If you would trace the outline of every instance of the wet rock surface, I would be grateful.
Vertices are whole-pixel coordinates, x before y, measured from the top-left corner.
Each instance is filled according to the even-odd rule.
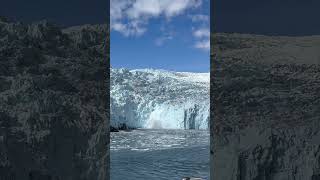
[[[108,109],[108,60],[109,56],[108,51],[109,41],[107,25],[87,25],[62,29],[57,25],[44,21],[28,24],[24,24],[16,22],[11,22],[6,19],[1,18],[0,23],[0,177],[23,180],[38,180],[105,179],[109,173],[107,168],[109,139],[106,125],[109,118]]]
[[[135,129],[137,128],[132,128],[128,127],[125,123],[121,123],[119,126],[119,127],[110,126],[110,132],[114,132],[125,131],[130,131]]]
[[[320,53],[320,36],[300,37],[272,37],[256,35],[230,34],[214,34],[212,37],[213,47],[211,56],[212,60],[211,87],[211,123],[211,179],[218,179],[233,180],[237,179],[246,180],[293,180],[311,180],[319,178],[320,150]]]

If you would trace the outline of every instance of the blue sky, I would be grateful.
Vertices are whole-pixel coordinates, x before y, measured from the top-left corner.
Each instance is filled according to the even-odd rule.
[[[147,68],[164,69],[176,71],[209,72],[210,61],[209,58],[209,29],[210,25],[209,19],[210,9],[209,0],[111,0],[110,18],[111,20],[111,65],[114,69],[123,67],[131,69],[142,68]]]

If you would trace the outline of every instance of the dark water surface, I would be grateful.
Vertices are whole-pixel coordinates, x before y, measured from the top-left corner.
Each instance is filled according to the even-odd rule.
[[[195,130],[165,130],[136,130],[129,132],[121,132],[111,133],[111,180],[176,180],[181,180],[184,176],[201,177],[205,179],[209,179],[209,131]]]

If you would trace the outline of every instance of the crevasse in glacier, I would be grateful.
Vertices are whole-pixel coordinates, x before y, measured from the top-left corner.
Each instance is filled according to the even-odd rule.
[[[122,68],[120,69],[111,69],[111,126],[118,127],[122,124],[126,124],[130,128],[153,128],[158,129],[162,128],[169,129],[208,129],[209,119],[209,73],[201,73],[175,72],[163,70],[145,69],[130,70]]]

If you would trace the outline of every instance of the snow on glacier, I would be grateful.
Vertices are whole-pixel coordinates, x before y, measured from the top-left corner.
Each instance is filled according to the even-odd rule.
[[[129,127],[135,128],[174,129],[208,129],[209,119],[209,73],[176,72],[163,70],[147,69],[143,69],[129,70],[124,68],[116,69],[111,68],[111,89],[110,93],[111,103],[111,126],[118,127],[124,123]]]

